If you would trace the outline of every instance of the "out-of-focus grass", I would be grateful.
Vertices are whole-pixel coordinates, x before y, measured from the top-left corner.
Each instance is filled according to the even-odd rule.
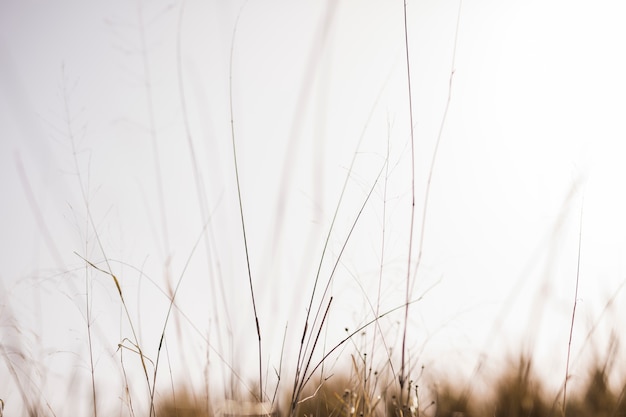
[[[563,417],[561,396],[548,390],[534,371],[532,358],[521,355],[516,361],[512,361],[489,379],[487,391],[464,398],[463,383],[446,380],[440,381],[435,385],[424,382],[424,387],[419,387],[414,407],[399,407],[393,392],[395,385],[392,381],[377,381],[375,391],[367,390],[353,372],[337,374],[310,388],[299,405],[297,415],[303,417],[475,417]],[[614,388],[609,382],[611,369],[607,366],[611,361],[603,362],[597,360],[590,367],[584,381],[568,395],[565,417],[626,417],[626,402],[623,388]],[[193,399],[188,390],[176,395],[176,402],[171,396],[157,405],[157,416],[209,416],[207,408]],[[277,416],[287,415],[276,408],[273,414]]]

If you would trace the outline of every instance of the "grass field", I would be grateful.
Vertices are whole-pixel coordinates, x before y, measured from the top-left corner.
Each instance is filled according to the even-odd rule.
[[[578,107],[598,107],[594,100],[574,105],[564,78],[576,81],[589,71],[616,82],[624,77],[593,68],[569,76],[570,58],[597,51],[576,35],[579,26],[564,24],[539,42],[525,42],[527,25],[513,18],[521,6],[492,6],[497,18],[468,2],[400,2],[393,6],[371,2],[282,2],[211,5],[187,1],[117,4],[102,15],[77,5],[32,14],[35,49],[24,46],[28,71],[6,69],[8,128],[0,133],[12,144],[2,148],[4,210],[0,294],[0,416],[28,416],[403,417],[611,417],[626,416],[626,357],[623,346],[622,205],[602,198],[587,162],[589,130],[576,122],[620,127],[607,120],[622,107],[609,107],[597,120]],[[621,154],[606,146],[612,157],[600,164],[614,180],[608,194],[619,195]],[[74,45],[67,58],[53,55],[54,45]],[[28,61],[40,56],[60,64],[53,69]],[[551,19],[532,20],[551,30]],[[621,85],[608,83],[607,91],[621,91]]]

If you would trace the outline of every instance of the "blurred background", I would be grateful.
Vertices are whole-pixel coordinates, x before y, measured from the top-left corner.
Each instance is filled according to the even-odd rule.
[[[373,350],[372,365],[396,375],[400,369],[405,299],[415,300],[408,312],[406,354],[412,373],[475,381],[502,368],[510,356],[529,355],[549,389],[557,390],[564,381],[570,331],[572,385],[586,370],[586,361],[605,358],[611,349],[624,350],[614,341],[623,325],[626,239],[625,155],[626,67],[624,7],[620,2],[407,1],[406,13],[413,121],[411,137],[403,2],[369,1],[112,1],[96,4],[70,0],[2,1],[0,5],[0,392],[7,414],[20,413],[34,396],[58,415],[88,409],[93,374],[102,410],[124,410],[131,397],[138,405],[150,399],[137,347],[143,349],[150,377],[160,354],[157,395],[168,392],[171,383],[207,388],[216,399],[253,390],[259,374],[256,325],[250,288],[252,284],[262,340],[261,363],[266,395],[293,377],[308,310],[311,314],[308,333],[321,331],[313,363],[377,315],[392,311],[341,345],[324,363],[327,374],[351,368],[350,354]],[[412,250],[409,257],[413,187],[415,199]],[[235,172],[233,141],[236,147],[241,213]],[[241,211],[245,222],[247,255],[243,237]]]

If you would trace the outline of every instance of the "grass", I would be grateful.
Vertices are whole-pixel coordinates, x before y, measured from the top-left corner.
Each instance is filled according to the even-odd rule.
[[[498,417],[546,417],[562,415],[562,410],[553,403],[553,397],[545,388],[536,374],[531,359],[522,355],[516,360],[511,360],[496,374],[489,376],[485,382],[489,388],[476,397],[464,398],[459,382],[444,379],[434,383],[434,375],[422,376],[411,392],[412,404],[401,406],[394,381],[375,374],[369,381],[363,375],[365,370],[354,361],[352,370],[322,379],[315,389],[310,388],[304,393],[298,416],[341,417],[378,417],[417,416],[465,417],[493,416]],[[609,386],[611,357],[604,362],[594,363],[577,390],[568,397],[567,416],[578,417],[605,417],[626,415],[626,401],[623,395],[623,389]],[[199,416],[208,416],[204,408],[196,402],[183,387],[180,397],[167,399],[157,407],[157,415],[168,416]],[[274,415],[285,416],[284,408],[278,407],[274,409]]]
[[[260,239],[253,234],[261,229],[250,220],[256,207],[245,202],[256,181],[239,159],[245,151],[237,125],[243,115],[237,111],[235,70],[236,38],[240,17],[245,16],[247,3],[239,10],[231,34],[228,79],[228,106],[232,163],[229,181],[241,237],[236,239],[235,271],[244,271],[248,303],[232,308],[222,280],[241,277],[223,271],[218,252],[225,239],[215,238],[215,222],[199,157],[197,132],[192,127],[181,51],[185,5],[184,1],[177,16],[176,43],[177,93],[201,223],[194,240],[175,245],[168,208],[167,181],[156,103],[145,18],[141,4],[138,10],[139,49],[141,73],[157,202],[157,226],[152,228],[161,252],[154,267],[161,276],[161,281],[140,267],[113,258],[93,206],[88,177],[84,173],[65,72],[62,85],[63,135],[70,145],[74,172],[82,199],[73,213],[82,218],[83,241],[72,266],[63,271],[63,277],[84,272],[84,290],[71,293],[68,298],[82,308],[87,355],[78,359],[74,368],[89,373],[89,406],[76,406],[90,415],[166,416],[387,417],[556,416],[626,416],[626,376],[612,371],[620,358],[617,337],[608,352],[589,363],[586,377],[572,375],[571,356],[579,295],[582,225],[581,209],[575,289],[562,385],[556,389],[547,387],[536,373],[532,356],[523,354],[492,372],[476,372],[465,380],[443,376],[424,364],[419,350],[428,343],[428,335],[416,345],[409,342],[420,330],[412,314],[431,289],[423,279],[422,263],[435,167],[451,103],[462,8],[459,2],[445,104],[433,150],[424,169],[416,171],[418,139],[414,131],[411,52],[406,2],[403,9],[407,107],[408,142],[400,144],[387,119],[387,136],[373,152],[360,136],[331,205],[315,245],[314,266],[303,279],[305,290],[298,292],[296,324],[272,322],[271,314],[261,315],[259,305],[266,301],[258,289],[272,284],[272,276],[253,273],[262,249],[259,240],[270,246],[282,237]],[[17,343],[3,337],[0,354],[18,395],[8,398],[0,391],[0,417],[10,408],[15,415],[63,415],[67,409],[55,410],[44,394],[46,365],[33,359],[19,341],[21,330],[16,322]],[[203,274],[191,275],[202,245],[210,295],[202,299],[202,308],[211,312],[208,323],[198,323],[185,313],[191,307],[181,301],[186,282]],[[376,284],[373,291],[365,285],[366,277],[352,271],[348,254],[357,245],[359,233],[374,236]],[[341,306],[355,299],[363,301],[364,309],[339,338],[336,334],[337,323],[343,321]],[[265,331],[285,327],[278,361],[270,356]],[[232,313],[248,316],[240,345],[235,347]],[[383,294],[399,282],[389,276],[402,276],[402,302],[389,301]],[[237,349],[255,352],[254,373],[239,363]],[[144,292],[159,300],[159,309],[146,312],[139,304]],[[113,373],[118,380],[113,394],[101,388],[100,377]],[[399,259],[389,260],[387,249],[394,240],[403,240]],[[335,288],[347,277],[356,282],[347,295]],[[399,212],[410,221],[391,227],[392,215]],[[100,322],[113,321],[117,334],[101,330]],[[108,295],[108,305],[97,304],[95,290]],[[392,197],[392,187],[404,189],[403,198]],[[417,197],[419,179],[424,179],[423,199]],[[491,352],[484,362],[497,363],[497,353]],[[367,217],[377,219],[373,227],[365,227]],[[139,277],[136,286],[129,284],[129,276]],[[201,373],[204,377],[203,384],[191,379]],[[373,154],[374,163],[359,163]],[[140,287],[141,280],[150,282],[149,288]],[[289,250],[278,254],[289,258]],[[424,291],[416,297],[414,288]],[[205,356],[187,358],[199,352]],[[0,311],[8,316],[10,307]]]

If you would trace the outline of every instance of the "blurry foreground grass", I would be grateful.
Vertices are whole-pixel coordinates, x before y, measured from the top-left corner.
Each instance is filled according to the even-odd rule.
[[[432,383],[425,380],[422,385],[414,386],[410,406],[399,407],[394,391],[396,386],[391,380],[383,384],[380,380],[370,385],[355,373],[335,375],[312,387],[299,405],[297,415],[304,417],[406,417],[429,416],[452,417],[555,417],[564,415],[568,417],[617,417],[626,416],[626,386],[615,388],[609,382],[611,371],[609,361],[603,363],[599,360],[590,367],[584,381],[568,394],[565,410],[562,405],[562,389],[558,392],[548,392],[533,370],[532,359],[521,356],[516,363],[512,362],[498,374],[489,379],[487,392],[468,394],[465,384],[448,380]],[[232,415],[218,408],[211,410],[188,389],[184,389],[180,392],[163,400],[157,405],[157,415],[165,417]],[[287,415],[286,406],[281,405],[268,415],[282,417]],[[257,411],[242,411],[236,415],[254,417],[265,415]],[[370,390],[376,384],[377,390]]]

